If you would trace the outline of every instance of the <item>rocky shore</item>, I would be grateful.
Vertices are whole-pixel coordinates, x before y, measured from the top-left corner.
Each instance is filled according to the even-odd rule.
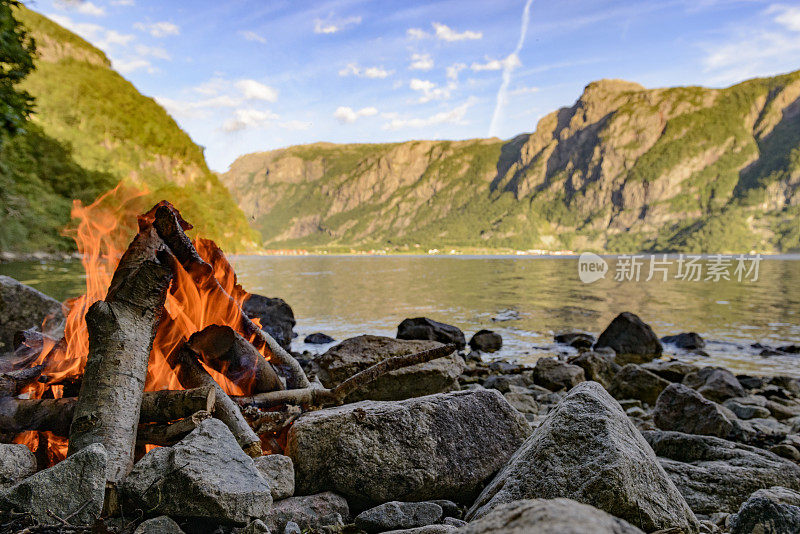
[[[410,318],[399,324],[397,338],[364,335],[341,341],[322,354],[296,354],[308,375],[328,388],[386,358],[451,343],[461,350],[449,356],[389,373],[348,397],[343,405],[305,413],[296,419],[289,431],[284,453],[249,459],[226,426],[210,417],[176,445],[154,449],[138,461],[123,485],[123,517],[102,518],[106,454],[102,446],[91,446],[48,469],[38,469],[36,457],[23,445],[0,444],[0,532],[72,532],[294,534],[303,532],[423,534],[544,533],[732,533],[800,533],[800,380],[791,377],[737,375],[720,367],[705,367],[663,357],[662,341],[683,345],[689,350],[702,350],[704,340],[692,332],[664,341],[640,318],[626,311],[615,318],[602,333],[563,332],[554,340],[578,351],[539,359],[533,367],[484,358],[503,344],[499,335],[484,329],[468,340],[458,328],[426,318]],[[3,278],[0,283],[0,338],[12,341],[14,329],[41,323],[42,314],[52,313],[53,304],[42,294]],[[295,323],[281,303],[267,299],[260,308],[282,310],[261,314],[282,328]],[[54,530],[35,530],[49,524]]]

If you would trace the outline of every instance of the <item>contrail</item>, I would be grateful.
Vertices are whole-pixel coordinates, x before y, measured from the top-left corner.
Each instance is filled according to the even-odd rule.
[[[515,49],[506,59],[503,67],[502,82],[497,94],[496,100],[496,104],[490,125],[489,132],[490,137],[496,135],[499,120],[501,112],[506,102],[506,95],[512,72],[519,62],[518,57],[524,43],[528,27],[530,11],[532,0],[527,0],[523,10],[520,36]]]

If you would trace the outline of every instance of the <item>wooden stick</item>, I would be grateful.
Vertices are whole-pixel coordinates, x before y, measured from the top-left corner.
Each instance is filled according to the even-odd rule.
[[[38,380],[45,368],[45,365],[38,365],[32,367],[10,371],[0,374],[0,397],[15,396],[19,394],[24,387]]]
[[[175,372],[181,385],[186,388],[207,387],[215,387],[216,401],[212,412],[215,417],[227,425],[244,451],[252,457],[257,457],[262,455],[260,439],[254,432],[242,415],[240,409],[222,389],[200,363],[199,356],[195,353],[184,343],[168,356],[168,363]]]
[[[201,422],[212,417],[211,413],[207,411],[198,411],[190,416],[171,423],[161,423],[145,424],[139,425],[137,436],[137,445],[144,445],[171,446],[177,443],[198,427]]]
[[[243,406],[254,406],[264,409],[287,404],[321,406],[341,404],[350,393],[385,374],[394,370],[429,361],[449,355],[456,350],[456,345],[445,345],[416,353],[392,357],[384,360],[352,376],[334,388],[330,389],[310,388],[270,392],[249,396],[234,397],[235,402]]]
[[[253,339],[252,343],[259,350],[266,346],[272,354],[271,362],[286,379],[288,388],[307,388],[311,385],[300,364],[268,334],[250,320],[233,298],[225,291],[216,279],[212,267],[202,259],[186,234],[175,209],[166,205],[159,205],[152,211],[154,219],[153,224],[161,238],[167,245],[184,268],[198,284],[221,295],[227,296],[231,306],[238,308],[239,314],[239,329],[244,335]]]
[[[89,335],[89,352],[69,438],[68,456],[94,443],[103,443],[108,455],[107,480],[113,487],[132,469],[137,430],[149,356],[158,322],[163,311],[166,293],[172,274],[168,253],[154,228],[145,228],[139,232],[120,260],[113,277],[105,300],[94,303],[85,316]]]
[[[204,411],[211,412],[216,402],[216,388],[208,386],[183,390],[164,390],[152,392],[145,392],[142,399],[140,422],[145,423],[164,423],[188,417],[197,412]]]

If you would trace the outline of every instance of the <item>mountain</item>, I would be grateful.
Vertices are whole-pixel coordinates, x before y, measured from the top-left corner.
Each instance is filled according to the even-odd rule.
[[[14,14],[29,30],[37,44],[36,70],[20,85],[36,98],[35,113],[23,134],[4,140],[0,154],[0,250],[24,251],[43,250],[68,250],[75,245],[60,233],[68,222],[72,198],[90,202],[122,180],[148,193],[141,203],[145,209],[164,197],[175,204],[204,237],[212,238],[228,250],[241,250],[254,247],[257,236],[227,190],[207,167],[202,150],[154,100],[139,93],[133,85],[113,70],[105,54],[81,38],[36,12],[21,6]]]
[[[311,144],[238,157],[222,179],[263,238],[264,245],[273,248],[391,248],[399,251],[420,248],[537,249],[553,250],[738,252],[800,250],[800,79],[799,71],[784,75],[750,80],[722,90],[697,87],[649,89],[627,81],[603,80],[589,84],[574,105],[550,113],[539,121],[534,131],[509,140],[421,141],[387,144]]]

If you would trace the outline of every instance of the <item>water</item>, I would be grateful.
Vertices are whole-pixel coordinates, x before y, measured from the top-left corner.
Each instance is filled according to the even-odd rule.
[[[495,357],[529,363],[544,355],[567,350],[552,343],[554,333],[577,329],[598,335],[619,311],[632,311],[651,325],[659,336],[688,331],[698,332],[706,339],[709,358],[685,353],[667,345],[666,352],[683,360],[727,367],[739,373],[800,375],[800,356],[761,357],[750,345],[756,342],[771,346],[800,343],[800,257],[786,256],[762,260],[757,281],[691,282],[673,279],[632,282],[613,281],[614,270],[596,283],[585,284],[579,281],[576,257],[394,256],[382,257],[334,256],[266,257],[245,256],[231,259],[243,286],[250,292],[282,297],[293,307],[297,320],[295,349],[318,352],[328,347],[302,344],[305,335],[321,330],[339,340],[360,334],[395,335],[397,325],[406,317],[425,316],[460,327],[468,337],[482,327],[500,332],[505,346]],[[80,262],[63,263],[16,263],[0,265],[0,274],[10,275],[61,300],[82,293],[83,282]],[[493,321],[497,318],[513,317],[506,321]]]

